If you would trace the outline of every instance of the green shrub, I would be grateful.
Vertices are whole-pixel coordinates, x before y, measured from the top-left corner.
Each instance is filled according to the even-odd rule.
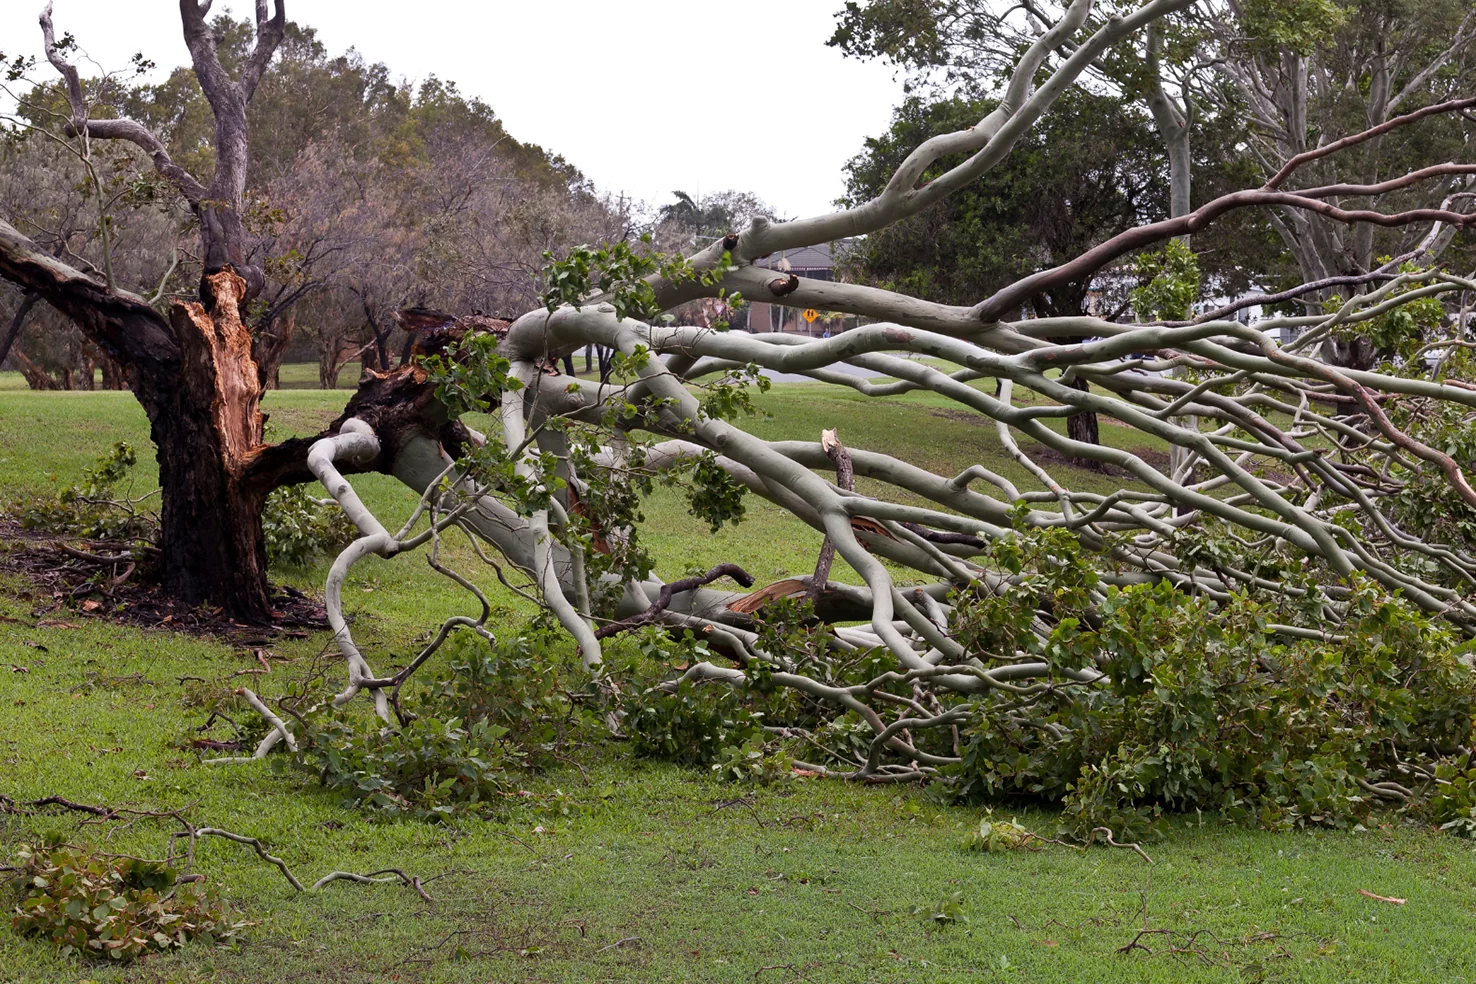
[[[518,775],[551,767],[602,725],[581,694],[568,688],[549,633],[541,630],[515,635],[491,645],[469,631],[457,631],[442,648],[450,657],[448,668],[406,702],[408,724],[394,728],[358,713],[336,710],[325,700],[316,712],[302,715],[297,729],[299,749],[290,762],[316,775],[322,784],[355,805],[422,819],[445,819],[460,811],[487,812],[518,790]]]
[[[1476,838],[1476,765],[1467,753],[1440,763],[1432,773],[1436,787],[1426,809],[1430,819],[1443,829],[1468,838]]]
[[[548,629],[535,629],[508,636],[491,645],[471,632],[459,631],[448,640],[441,651],[449,655],[449,672],[432,680],[411,705],[412,712],[430,715],[452,715],[464,721],[484,721],[505,731],[500,742],[523,769],[543,770],[567,759],[567,751],[606,731],[595,711],[592,695],[578,692],[589,683],[582,667],[575,671],[576,684],[569,681],[566,660],[554,647],[560,640]]]
[[[283,486],[269,493],[263,510],[262,521],[270,565],[303,566],[325,556],[333,556],[357,536],[357,530],[336,504],[322,505],[310,495],[306,486]]]
[[[1040,705],[1029,719],[1015,713],[1016,699],[992,694],[979,703],[960,765],[952,769],[955,796],[970,801],[1017,793],[1061,804],[1066,827],[1079,834],[1101,824],[1129,837],[1141,836],[1164,809],[1217,811],[1230,819],[1267,826],[1346,826],[1364,819],[1376,802],[1365,784],[1402,779],[1400,752],[1469,745],[1476,700],[1471,671],[1454,657],[1456,639],[1411,606],[1364,583],[1352,585],[1352,616],[1340,629],[1343,641],[1285,640],[1266,630],[1270,614],[1244,595],[1222,606],[1162,584],[1108,590],[1095,631],[1078,622],[1055,634],[1064,650],[1095,652],[1108,684]],[[1450,819],[1470,803],[1436,807],[1436,818]]]
[[[11,885],[18,897],[11,923],[20,935],[47,937],[59,946],[61,954],[126,961],[150,952],[177,949],[195,940],[211,943],[232,938],[249,924],[238,920],[203,881],[179,883],[177,871],[163,862],[92,854],[73,846],[32,847],[23,844],[17,852]]]
[[[389,815],[404,815],[425,820],[444,820],[459,811],[490,807],[517,788],[508,775],[515,768],[502,742],[507,730],[482,720],[464,724],[459,718],[418,718],[399,728],[364,727],[345,712],[326,710],[305,718],[293,763],[316,774],[323,786],[354,805],[378,809]]]
[[[743,747],[756,738],[762,740],[762,713],[748,708],[744,691],[725,683],[684,681],[670,688],[660,685],[650,687],[628,698],[622,730],[629,735],[633,752],[638,756],[662,759],[688,765],[712,765],[722,757],[725,749]]]

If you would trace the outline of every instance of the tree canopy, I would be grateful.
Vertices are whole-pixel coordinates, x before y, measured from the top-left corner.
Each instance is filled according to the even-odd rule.
[[[1053,266],[1128,229],[1166,216],[1166,187],[1161,150],[1145,116],[1116,97],[1073,90],[1057,101],[1053,113],[1021,139],[1007,160],[974,183],[934,205],[859,242],[846,256],[851,271],[862,280],[948,304],[969,304],[1022,277]],[[927,139],[972,125],[999,105],[996,100],[955,97],[930,103],[915,95],[898,108],[888,133],[868,140],[864,151],[847,166],[847,202],[854,205],[877,196],[912,149]],[[1120,314],[1126,293],[1118,289],[1116,303],[1104,300],[1102,310],[1089,311],[1089,290],[1108,286],[1096,272],[1082,280],[1056,285],[1026,301],[1034,315]],[[919,177],[922,184],[958,165],[960,158],[941,158]]]

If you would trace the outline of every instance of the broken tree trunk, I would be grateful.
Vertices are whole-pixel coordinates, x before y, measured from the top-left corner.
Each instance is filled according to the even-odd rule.
[[[837,475],[837,487],[847,491],[854,491],[854,470],[850,454],[838,439],[836,431],[832,429],[822,430],[821,445],[824,452],[835,466]],[[834,557],[835,545],[830,536],[825,535],[806,597],[813,604],[820,598],[825,589]]]
[[[248,469],[263,447],[264,416],[260,410],[261,382],[251,354],[251,333],[241,322],[238,305],[246,295],[247,281],[226,270],[206,277],[213,308],[192,302],[173,305],[170,320],[180,351],[179,386],[153,396],[154,406],[140,394],[152,424],[152,435],[157,446],[162,496],[160,555],[164,588],[173,596],[190,603],[210,602],[221,605],[232,617],[245,621],[267,621],[270,617],[261,511],[270,487],[248,475]]]
[[[175,303],[167,320],[139,296],[107,287],[42,252],[5,222],[0,221],[0,276],[37,293],[74,322],[106,356],[126,368],[131,387],[147,415],[158,456],[162,514],[159,562],[163,586],[170,595],[188,604],[214,604],[239,621],[264,622],[271,618],[261,508],[276,479],[252,466],[262,450],[264,418],[259,409],[261,390],[248,331],[241,321],[239,306],[247,291],[246,281],[229,270],[206,275],[201,303]]]

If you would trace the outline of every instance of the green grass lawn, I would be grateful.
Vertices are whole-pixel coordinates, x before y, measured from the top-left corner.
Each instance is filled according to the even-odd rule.
[[[920,790],[804,780],[758,789],[719,783],[698,772],[632,759],[616,744],[531,781],[503,818],[438,825],[371,818],[340,805],[300,774],[276,774],[264,765],[202,766],[187,742],[203,719],[189,675],[233,686],[231,674],[260,666],[250,653],[224,642],[119,627],[83,614],[33,614],[43,600],[15,576],[0,581],[0,792],[21,800],[55,794],[82,801],[190,810],[190,818],[267,839],[305,880],[332,870],[399,867],[429,879],[430,905],[400,886],[331,885],[319,896],[295,896],[276,870],[227,842],[203,843],[197,865],[257,924],[232,948],[194,947],[120,968],[77,963],[0,925],[0,982],[690,981],[1361,982],[1470,981],[1476,913],[1476,851],[1470,843],[1399,822],[1356,833],[1269,833],[1226,826],[1213,816],[1177,818],[1164,841],[1147,846],[1157,864],[1105,848],[976,855],[962,846],[982,811],[934,806]],[[1000,458],[993,428],[941,413],[942,402],[922,395],[877,404],[832,386],[778,385],[760,402],[774,416],[750,424],[763,437],[815,439],[821,427],[836,426],[851,447],[884,449],[948,473],[981,461],[1030,488],[1025,474]],[[0,380],[0,502],[70,482],[116,439],[147,447],[144,418],[128,393],[27,393]],[[808,570],[820,537],[776,508],[750,498],[746,522],[713,535],[666,494],[650,503],[648,540],[665,572],[737,560],[762,580]],[[468,597],[412,556],[357,565],[345,592],[358,640],[378,670],[404,662],[419,635],[451,611],[471,610]],[[108,835],[69,816],[0,815],[0,854],[53,833],[115,853],[161,854],[166,828],[141,822]],[[345,394],[302,389],[268,394],[274,436],[313,432],[341,410]],[[325,647],[326,634],[269,646],[285,662],[251,685],[275,695]],[[387,521],[411,508],[413,494],[381,476],[354,479],[367,503]],[[968,922],[932,928],[910,913],[957,892]],[[1055,823],[1049,814],[1002,804],[996,810],[1046,834]],[[322,586],[322,565],[273,575],[307,590]],[[513,622],[528,615],[527,604],[504,590],[488,590]],[[1114,480],[1058,466],[1080,488],[1115,488]],[[1117,953],[1145,927],[1199,937],[1145,936],[1146,951]],[[1155,452],[1155,444],[1104,423],[1104,438]],[[153,461],[139,462],[137,491],[151,487]],[[471,552],[452,547],[451,562],[475,573]],[[1359,890],[1409,900],[1402,907],[1367,898]]]

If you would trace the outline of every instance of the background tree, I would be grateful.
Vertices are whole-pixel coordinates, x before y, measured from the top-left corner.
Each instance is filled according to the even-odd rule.
[[[1476,160],[1476,126],[1461,113],[1437,113],[1419,125],[1363,141],[1355,154],[1322,156],[1288,180],[1281,173],[1298,155],[1332,146],[1348,135],[1387,123],[1391,118],[1469,95],[1476,76],[1476,14],[1468,4],[1443,0],[1428,4],[1305,1],[1287,7],[1256,2],[1236,8],[1237,20],[1206,23],[1218,72],[1232,84],[1234,100],[1248,115],[1247,143],[1270,186],[1294,188],[1299,182],[1375,184],[1410,171],[1416,162],[1438,158],[1467,162]],[[1321,217],[1280,209],[1268,217],[1306,282],[1358,277],[1378,268],[1382,256],[1414,256],[1424,263],[1439,258],[1459,229],[1439,221],[1390,231],[1363,224],[1348,230]],[[1408,209],[1428,206],[1470,213],[1476,206],[1471,175],[1450,174],[1390,192],[1389,207]],[[1377,354],[1365,340],[1330,340],[1325,349],[1338,364],[1368,368]],[[1334,292],[1330,289],[1308,298],[1319,303]]]
[[[1026,275],[1055,266],[1132,227],[1164,217],[1166,183],[1159,145],[1144,114],[1118,99],[1077,89],[1062,95],[1047,118],[1018,142],[1008,159],[963,190],[856,243],[845,257],[846,270],[853,279],[945,304],[967,305]],[[888,134],[868,140],[864,152],[848,164],[846,202],[855,206],[878,196],[912,149],[928,139],[968,127],[997,107],[997,101],[957,97],[929,103],[914,95],[898,108]],[[1079,279],[1054,284],[1023,302],[1030,315],[1049,318],[1091,315],[1114,321],[1126,311],[1129,271],[1091,271]],[[1067,419],[1072,438],[1091,444],[1100,443],[1095,413],[1082,413]],[[960,163],[961,157],[944,157],[933,163],[919,179],[926,183]],[[1083,467],[1099,468],[1097,461],[1078,458]]]
[[[30,137],[5,149],[26,166],[8,170],[12,219],[0,272],[20,290],[13,311],[32,293],[57,312],[57,325],[80,332],[86,344],[34,346],[23,324],[42,325],[34,302],[11,334],[12,362],[27,358],[38,386],[93,380],[91,364],[117,362],[149,415],[163,486],[160,555],[166,589],[185,601],[219,603],[237,618],[260,620],[270,615],[259,510],[280,477],[264,449],[257,401],[292,344],[300,304],[314,298],[314,314],[326,323],[321,379],[331,382],[346,355],[386,369],[400,356],[394,310],[433,299],[444,307],[507,312],[530,304],[541,251],[575,236],[600,237],[609,232],[609,211],[572,167],[508,136],[490,109],[432,78],[415,92],[389,85],[387,70],[352,57],[330,58],[311,32],[288,25],[281,5],[258,4],[254,25],[220,17],[206,24],[204,6],[184,1],[180,12],[192,64],[154,86],[135,86],[113,77],[83,80],[73,66],[75,41],[54,36],[48,11],[42,22],[46,54],[63,81],[24,88],[33,65],[22,59],[11,64],[20,108],[13,123]],[[51,253],[103,274],[101,292],[55,267]],[[43,178],[51,154],[90,174],[85,181]],[[247,132],[264,133],[261,155],[248,154]],[[55,204],[36,191],[53,188]]]
[[[734,228],[746,227],[754,218],[762,217],[773,220],[776,216],[773,209],[754,193],[729,190],[709,194],[697,200],[684,191],[672,191],[675,201],[662,206],[657,213],[658,228],[667,227],[661,241],[665,242],[686,236],[691,247],[699,248],[725,235]]]
[[[262,418],[258,408],[260,390],[242,310],[266,287],[263,268],[247,259],[250,245],[243,218],[248,160],[246,109],[285,31],[285,15],[280,0],[271,13],[265,0],[257,3],[253,44],[233,75],[223,62],[203,5],[181,0],[181,20],[193,67],[213,117],[214,167],[208,185],[173,157],[159,136],[136,120],[95,113],[77,69],[68,59],[75,45],[68,36],[55,38],[49,6],[40,18],[46,57],[65,84],[69,115],[49,136],[78,142],[84,160],[95,143],[123,140],[149,156],[159,177],[186,203],[193,218],[201,273],[197,303],[174,302],[166,318],[143,297],[120,288],[105,247],[102,282],[75,273],[7,223],[0,223],[0,276],[35,294],[76,323],[92,342],[124,367],[131,386],[148,416],[159,459],[162,505],[159,549],[165,587],[186,601],[219,603],[240,618],[264,619],[270,615],[260,511],[271,485],[248,473],[262,442]]]
[[[1186,213],[1199,169],[1190,162],[1220,155],[1193,152],[1196,142],[1234,136],[1233,154],[1250,151],[1262,181],[1271,180],[1295,156],[1405,113],[1469,93],[1476,22],[1467,3],[1441,1],[1430,5],[1303,0],[1287,3],[1259,0],[1198,0],[1145,30],[1137,41],[1102,54],[1091,69],[1097,83],[1127,98],[1139,98],[1152,113],[1170,160],[1172,215]],[[998,82],[1004,65],[1060,14],[1062,7],[1036,0],[1003,6],[980,0],[948,0],[919,6],[907,0],[853,0],[840,13],[832,42],[853,56],[890,58],[910,71],[914,86],[987,91]],[[1458,231],[1447,223],[1380,230],[1366,224],[1349,230],[1316,214],[1282,208],[1258,217],[1297,264],[1293,275],[1269,249],[1259,228],[1212,243],[1222,269],[1262,266],[1258,285],[1273,293],[1290,285],[1340,279],[1346,289],[1366,289],[1379,257],[1414,255],[1437,259]],[[1471,126],[1459,114],[1439,114],[1424,124],[1365,141],[1356,154],[1323,157],[1316,167],[1300,169],[1298,181],[1372,184],[1389,175],[1406,173],[1414,159],[1471,160]],[[1469,176],[1453,175],[1408,186],[1388,200],[1390,208],[1473,208]],[[1361,342],[1328,342],[1333,360],[1367,367],[1376,354]],[[1305,295],[1307,305],[1323,304],[1338,289],[1334,283]],[[1255,243],[1247,264],[1229,245]],[[1131,8],[1108,3],[1095,16],[1101,18]],[[1071,39],[1062,39],[1061,56],[1075,50]],[[1223,189],[1218,185],[1196,199],[1206,201]]]

